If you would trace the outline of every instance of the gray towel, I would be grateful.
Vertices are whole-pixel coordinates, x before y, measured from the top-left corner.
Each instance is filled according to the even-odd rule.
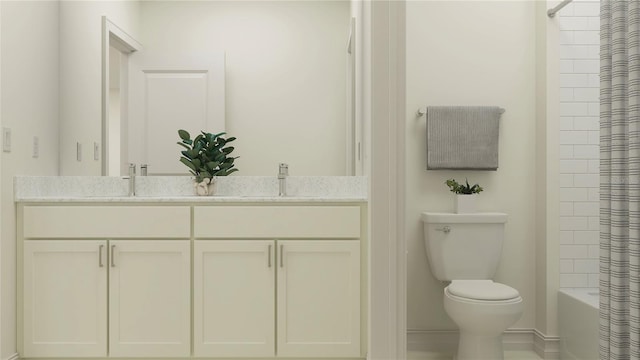
[[[427,108],[427,169],[462,169],[485,170],[498,170],[498,147],[499,119],[502,111],[499,107],[491,106],[436,106]]]

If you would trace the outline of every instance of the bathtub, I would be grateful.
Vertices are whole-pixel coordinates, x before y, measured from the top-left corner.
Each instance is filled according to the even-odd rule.
[[[558,308],[561,360],[599,360],[598,348],[599,316],[599,300],[598,289],[588,289],[560,289],[558,296]]]

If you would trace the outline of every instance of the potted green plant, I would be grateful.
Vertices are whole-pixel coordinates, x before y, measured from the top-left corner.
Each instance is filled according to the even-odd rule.
[[[474,195],[479,193],[483,191],[483,189],[480,185],[476,184],[472,186],[469,185],[468,180],[465,179],[465,184],[463,185],[459,184],[455,179],[446,180],[445,184],[449,187],[450,191],[456,194],[455,209],[455,213],[472,213],[476,212],[476,208],[475,201],[476,199]]]
[[[194,185],[197,195],[211,195],[215,194],[216,177],[221,176],[226,176],[239,170],[235,166],[234,162],[237,157],[228,156],[235,148],[226,144],[236,140],[235,137],[224,138],[225,132],[216,134],[208,133],[203,131],[193,139],[187,131],[181,129],[177,131],[181,141],[176,143],[184,148],[181,152],[180,162],[189,168],[189,172],[195,176]]]

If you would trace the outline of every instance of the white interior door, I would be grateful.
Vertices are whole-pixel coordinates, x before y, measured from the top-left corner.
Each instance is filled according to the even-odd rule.
[[[319,241],[291,240],[277,242],[279,252],[277,282],[277,326],[278,332],[277,355],[284,357],[360,357],[360,241],[325,240]]]
[[[124,240],[109,242],[110,259],[109,300],[109,357],[188,357],[190,353],[191,308],[190,263],[190,242],[186,240]]]
[[[53,357],[64,358],[87,357],[107,357],[107,288],[106,241],[92,240],[36,240],[24,242],[24,283],[23,306],[23,357]]]
[[[129,121],[129,158],[131,162],[139,164],[148,164],[148,174],[188,174],[187,168],[179,161],[181,148],[176,143],[179,139],[177,130],[184,129],[195,135],[202,131],[217,133],[225,131],[225,53],[209,54],[202,56],[194,56],[194,54],[164,53],[143,50],[131,55],[129,65],[130,82]]]
[[[225,241],[196,241],[194,247],[194,357],[274,357],[275,351],[275,242],[267,240],[247,240]]]

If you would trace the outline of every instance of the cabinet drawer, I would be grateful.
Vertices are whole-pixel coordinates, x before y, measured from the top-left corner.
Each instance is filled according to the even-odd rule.
[[[194,237],[199,238],[360,238],[360,208],[356,206],[217,206],[206,207],[202,206],[194,208]]]
[[[185,206],[62,206],[24,206],[23,228],[24,238],[186,238],[190,238],[190,208]]]

